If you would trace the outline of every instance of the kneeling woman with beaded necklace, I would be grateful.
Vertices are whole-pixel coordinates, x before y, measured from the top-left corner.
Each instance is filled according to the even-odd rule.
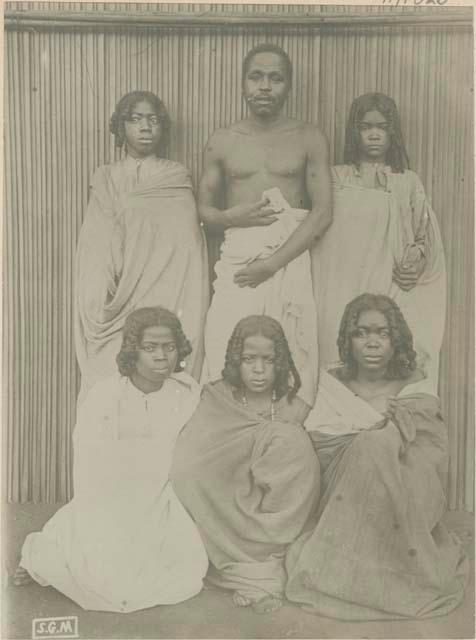
[[[301,383],[280,323],[264,315],[244,318],[236,325],[228,344],[222,379],[205,386],[199,406],[177,442],[171,476],[174,487],[181,501],[193,516],[205,545],[210,561],[208,580],[217,586],[234,591],[233,601],[236,606],[251,605],[257,613],[269,612],[281,607],[286,577],[283,562],[287,547],[308,524],[319,497],[319,465],[309,438],[301,425],[307,413],[306,406],[296,395]]]

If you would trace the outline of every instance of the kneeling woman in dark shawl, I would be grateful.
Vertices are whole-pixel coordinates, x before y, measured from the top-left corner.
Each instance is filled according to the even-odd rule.
[[[321,374],[317,400],[305,423],[319,457],[322,473],[322,494],[319,505],[317,527],[303,534],[289,548],[286,564],[289,575],[285,596],[313,612],[345,620],[420,618],[445,614],[462,602],[469,567],[460,546],[441,521],[446,505],[444,492],[447,464],[447,434],[431,378],[416,366],[412,335],[400,310],[394,301],[383,295],[362,294],[347,305],[341,322],[338,344],[342,366]]]
[[[208,578],[214,585],[234,590],[234,603],[238,606],[252,605],[256,612],[272,611],[281,605],[286,577],[283,561],[287,547],[300,533],[316,507],[319,494],[319,466],[310,439],[300,424],[305,416],[305,405],[295,396],[301,384],[282,329],[278,322],[268,316],[250,316],[237,323],[228,345],[222,379],[205,386],[199,406],[177,442],[172,471],[172,482],[179,498],[195,519],[211,562]]]

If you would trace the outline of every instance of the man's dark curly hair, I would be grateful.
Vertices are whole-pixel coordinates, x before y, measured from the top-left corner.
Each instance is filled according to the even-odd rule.
[[[177,349],[178,356],[175,371],[178,372],[183,369],[181,363],[192,351],[191,345],[184,333],[180,321],[176,315],[163,307],[158,306],[156,307],[147,307],[136,310],[127,317],[124,325],[121,349],[116,358],[120,374],[129,378],[135,372],[136,368],[137,353],[140,347],[145,329],[158,326],[167,327],[172,331]]]
[[[366,293],[357,297],[347,304],[341,321],[337,343],[339,351],[339,355],[343,365],[339,372],[340,377],[344,379],[353,379],[357,372],[357,367],[352,350],[352,337],[356,334],[358,322],[361,314],[366,311],[373,310],[381,312],[385,317],[389,326],[391,344],[394,349],[394,353],[388,365],[386,379],[404,379],[409,377],[416,368],[416,353],[413,348],[413,337],[406,321],[397,304],[390,298],[384,295],[377,295]]]
[[[344,155],[344,163],[360,167],[360,153],[359,149],[360,137],[359,124],[367,112],[376,110],[381,113],[388,123],[389,129],[390,146],[386,156],[386,161],[395,173],[403,173],[405,169],[409,168],[409,159],[404,144],[399,114],[395,101],[391,98],[381,93],[369,93],[358,97],[353,102],[351,106],[346,127]]]
[[[242,64],[242,87],[253,57],[260,53],[273,53],[280,56],[285,65],[288,83],[288,86],[291,87],[292,83],[293,70],[291,61],[288,54],[278,45],[271,43],[261,43],[252,48],[246,55]]]
[[[247,337],[262,336],[273,341],[275,353],[275,375],[274,390],[278,399],[286,395],[289,401],[295,396],[301,385],[300,377],[294,364],[284,332],[279,322],[266,315],[253,315],[241,319],[235,327],[228,343],[225,359],[225,364],[222,374],[223,379],[236,389],[242,389],[242,382],[240,372],[240,368],[244,342]],[[290,377],[292,377],[292,385],[290,388]]]
[[[133,112],[138,103],[145,101],[150,104],[159,119],[161,130],[160,140],[155,151],[157,156],[164,156],[168,147],[170,135],[171,122],[169,115],[165,106],[161,99],[152,92],[139,90],[131,92],[123,96],[116,105],[115,110],[110,119],[110,132],[115,136],[115,145],[120,148],[126,143],[125,126],[125,122],[130,119]]]

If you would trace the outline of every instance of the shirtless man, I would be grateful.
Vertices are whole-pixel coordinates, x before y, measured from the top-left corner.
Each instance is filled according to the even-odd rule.
[[[213,133],[206,147],[203,172],[199,188],[199,213],[204,223],[210,228],[249,227],[273,224],[277,214],[266,206],[269,201],[261,195],[266,190],[277,186],[291,207],[310,209],[309,214],[284,245],[269,258],[257,261],[235,274],[235,282],[241,287],[256,287],[307,249],[311,249],[332,222],[331,185],[327,141],[323,133],[313,125],[289,118],[283,112],[283,107],[289,93],[292,81],[292,66],[288,54],[273,44],[261,44],[248,53],[243,62],[242,91],[250,112],[249,117]]]
[[[283,310],[296,306],[294,300],[279,300],[282,291],[302,288],[300,296],[307,296],[304,306],[311,304],[313,312],[301,309],[301,317],[306,316],[305,326],[315,325],[316,336],[308,336],[308,341],[316,346],[307,348],[307,360],[314,358],[317,367],[317,319],[312,318],[315,313],[308,249],[313,250],[316,242],[332,222],[331,199],[331,182],[326,137],[315,126],[287,117],[282,111],[292,84],[292,66],[289,57],[281,48],[271,44],[262,44],[251,50],[243,61],[242,91],[249,110],[248,117],[214,133],[206,146],[203,172],[199,188],[199,215],[209,230],[225,230],[225,241],[221,248],[221,258],[216,267],[215,293],[207,319],[205,335],[206,366],[203,378],[218,378],[224,363],[224,351],[232,329],[243,315],[266,313],[281,322],[300,373],[300,358],[292,346],[301,338],[289,336]],[[265,238],[264,247],[278,234],[277,224],[265,233],[263,227],[273,225],[285,209],[300,220],[281,241],[274,241],[273,251],[240,254],[239,236],[244,249],[259,244],[258,238]],[[259,287],[276,274],[281,279],[279,284],[273,283],[274,300],[270,300],[270,286]],[[263,193],[272,188],[284,207],[275,204]],[[281,283],[288,264],[295,260],[292,269],[287,269],[287,283]],[[253,231],[243,233],[244,229],[252,227]],[[304,284],[306,277],[309,281],[308,289]]]

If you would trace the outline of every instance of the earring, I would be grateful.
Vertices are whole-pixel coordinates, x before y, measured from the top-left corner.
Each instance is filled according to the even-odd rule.
[[[186,365],[186,362],[183,360],[179,362],[181,369],[184,369]]]

